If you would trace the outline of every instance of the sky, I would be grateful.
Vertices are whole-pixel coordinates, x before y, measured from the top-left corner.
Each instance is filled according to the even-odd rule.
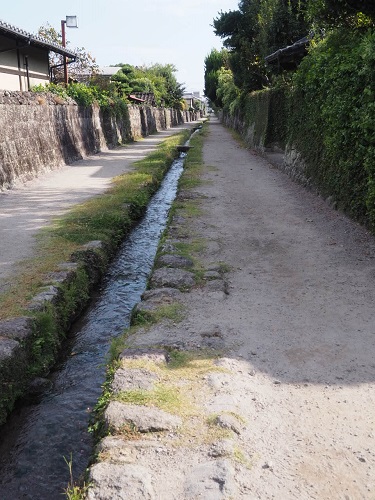
[[[179,83],[183,84],[187,92],[198,91],[203,95],[204,85],[204,60],[213,48],[219,49],[223,46],[221,39],[213,34],[212,23],[219,13],[237,9],[239,0],[67,0],[61,2],[51,0],[16,0],[3,2],[0,14],[0,19],[32,33],[37,33],[39,27],[48,23],[57,30],[61,30],[61,21],[68,15],[77,15],[79,28],[66,28],[66,36],[70,49],[83,47],[94,56],[99,66],[108,66],[120,63],[126,63],[136,66],[157,64],[173,64],[177,68],[176,77]]]

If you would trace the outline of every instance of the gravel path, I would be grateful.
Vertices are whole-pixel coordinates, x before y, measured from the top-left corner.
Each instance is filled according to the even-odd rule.
[[[207,271],[207,284],[176,296],[185,308],[185,318],[179,323],[162,323],[129,338],[131,347],[176,346],[183,351],[193,352],[214,349],[221,353],[192,379],[182,370],[177,386],[190,394],[193,410],[180,413],[185,423],[181,430],[148,434],[140,441],[125,439],[124,435],[107,438],[102,445],[102,461],[92,468],[89,498],[215,499],[375,499],[375,355],[374,301],[375,297],[375,240],[365,230],[330,208],[324,201],[295,184],[264,159],[238,145],[227,130],[213,118],[204,147],[204,183],[192,192],[201,213],[192,217],[176,214],[170,234],[169,246],[172,250],[176,240],[205,242],[205,248],[198,256]],[[164,368],[145,361],[143,366],[165,383],[172,383]],[[125,358],[122,368],[130,374],[133,365]]]

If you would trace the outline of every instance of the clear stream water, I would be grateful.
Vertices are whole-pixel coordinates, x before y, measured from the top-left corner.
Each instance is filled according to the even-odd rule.
[[[87,431],[91,409],[98,400],[105,377],[105,362],[111,340],[129,326],[131,311],[145,289],[148,277],[151,271],[161,233],[165,228],[170,207],[176,195],[178,180],[182,172],[184,153],[174,162],[157,193],[153,197],[144,217],[122,246],[108,273],[99,293],[82,319],[75,325],[65,348],[65,356],[50,376],[51,386],[38,400],[15,411],[5,426],[0,429],[0,500],[36,499],[41,500],[52,500],[64,497],[63,492],[69,481],[69,470],[64,458],[73,460],[73,473],[76,481],[87,466],[93,445],[91,436]]]

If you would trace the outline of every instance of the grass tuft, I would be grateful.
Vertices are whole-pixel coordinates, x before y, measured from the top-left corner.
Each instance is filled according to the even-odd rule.
[[[116,395],[116,400],[125,403],[155,407],[171,413],[180,414],[184,408],[186,411],[187,401],[182,396],[180,388],[165,384],[157,384],[153,390],[142,390],[140,389],[123,392]]]
[[[83,500],[86,498],[86,494],[88,489],[88,485],[84,484],[81,486],[75,484],[73,478],[73,462],[72,455],[71,453],[69,461],[64,455],[64,460],[68,467],[70,479],[67,487],[64,491],[65,495],[68,500]]]
[[[172,321],[173,323],[177,323],[181,322],[184,317],[184,306],[177,302],[171,304],[163,305],[152,311],[148,311],[142,310],[134,312],[132,319],[132,326],[141,326],[146,327],[159,322],[164,319]]]

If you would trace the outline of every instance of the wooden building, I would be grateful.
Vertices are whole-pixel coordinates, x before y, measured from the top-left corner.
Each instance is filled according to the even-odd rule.
[[[76,58],[75,53],[57,44],[51,43],[36,35],[33,35],[25,31],[0,20],[0,90],[22,91],[26,91],[35,85],[49,83],[50,81],[51,70],[49,62],[49,52],[51,51],[62,55],[67,58],[68,62]]]

